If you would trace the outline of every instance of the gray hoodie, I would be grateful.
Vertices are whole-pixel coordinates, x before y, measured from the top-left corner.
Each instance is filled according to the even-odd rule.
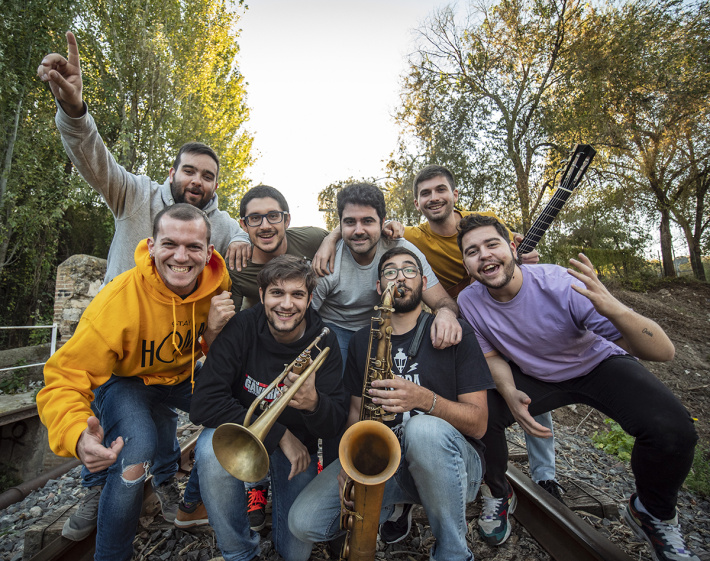
[[[92,116],[87,111],[80,118],[71,118],[58,106],[55,121],[61,136],[65,150],[81,175],[94,190],[102,196],[115,218],[115,232],[109,251],[107,268],[104,285],[121,273],[134,267],[134,252],[140,241],[151,236],[154,217],[163,209],[175,203],[168,178],[162,185],[145,176],[130,173],[117,163],[104,144]],[[203,209],[209,218],[212,229],[211,242],[223,257],[232,241],[250,242],[248,236],[227,212],[219,210],[217,194]]]

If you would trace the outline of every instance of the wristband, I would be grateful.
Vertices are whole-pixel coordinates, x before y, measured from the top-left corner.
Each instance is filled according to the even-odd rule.
[[[433,397],[433,401],[431,407],[426,413],[426,414],[430,414],[433,412],[436,405],[437,398],[437,394],[436,393],[432,391]]]

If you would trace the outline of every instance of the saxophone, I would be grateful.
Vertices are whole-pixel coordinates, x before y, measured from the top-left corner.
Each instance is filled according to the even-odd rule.
[[[373,561],[376,550],[379,519],[385,483],[395,472],[399,466],[401,453],[399,441],[390,428],[382,423],[393,419],[395,415],[384,411],[382,407],[373,403],[368,391],[373,380],[392,379],[391,338],[392,331],[391,322],[395,292],[402,296],[401,290],[396,291],[394,282],[389,282],[382,295],[380,305],[374,308],[381,313],[372,319],[362,394],[360,421],[351,426],[344,434],[339,447],[340,464],[351,480],[344,488],[341,497],[341,527],[348,531],[340,558],[352,561]],[[354,510],[346,509],[344,500],[354,501]],[[373,344],[376,340],[376,352],[373,358]]]

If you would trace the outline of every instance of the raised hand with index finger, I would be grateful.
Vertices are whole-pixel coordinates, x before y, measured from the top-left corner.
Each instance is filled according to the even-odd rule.
[[[44,57],[37,71],[38,76],[42,81],[47,82],[53,94],[68,115],[75,118],[81,116],[84,112],[82,93],[82,82],[79,53],[76,39],[72,32],[67,31],[66,35],[67,41],[68,59],[57,53],[52,53]]]

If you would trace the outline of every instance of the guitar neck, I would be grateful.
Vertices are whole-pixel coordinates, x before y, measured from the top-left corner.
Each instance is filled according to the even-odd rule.
[[[533,250],[574,191],[580,182],[596,152],[590,145],[581,145],[577,144],[572,156],[569,160],[564,172],[559,186],[541,214],[537,218],[520,243],[517,250],[520,255],[528,253]]]

